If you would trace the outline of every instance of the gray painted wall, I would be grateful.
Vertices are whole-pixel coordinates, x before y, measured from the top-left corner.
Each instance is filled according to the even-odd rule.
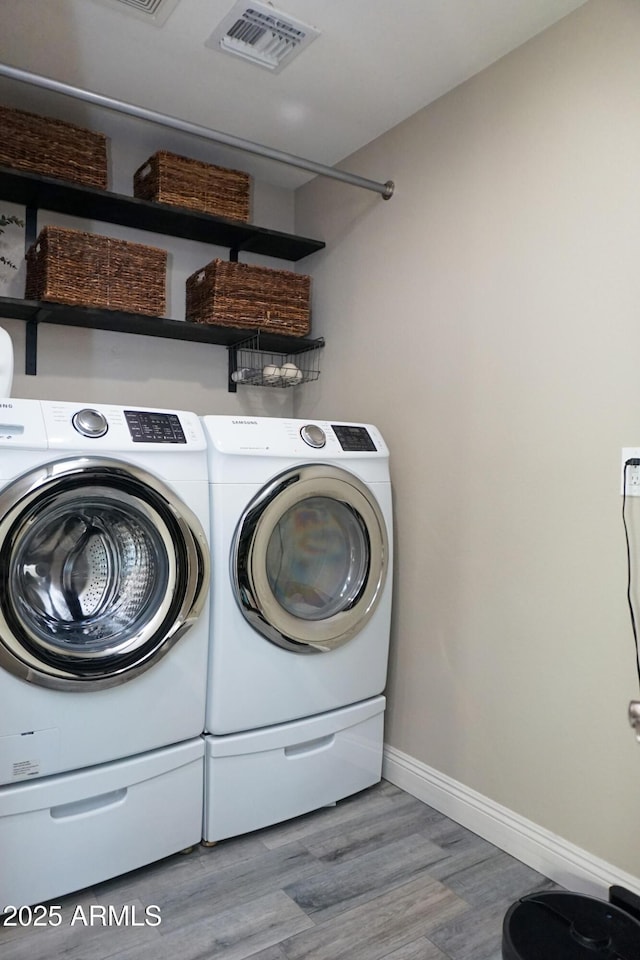
[[[631,630],[625,599],[626,573],[620,490],[620,447],[640,444],[640,188],[640,5],[634,0],[593,0],[560,23],[350,157],[345,167],[375,180],[395,179],[397,192],[390,201],[320,179],[297,191],[297,230],[327,240],[327,250],[313,257],[317,332],[327,337],[322,377],[298,396],[297,413],[377,422],[391,447],[396,519],[396,590],[386,739],[395,747],[631,874],[640,876],[640,750],[627,723],[628,700],[638,694]]]

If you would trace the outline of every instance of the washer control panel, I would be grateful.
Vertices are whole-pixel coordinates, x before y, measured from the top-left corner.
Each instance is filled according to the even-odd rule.
[[[72,423],[75,430],[83,436],[91,438],[103,437],[108,432],[108,424],[106,419],[102,413],[94,409],[89,408],[85,408],[73,414]]]
[[[143,443],[185,444],[187,442],[178,414],[145,411],[125,410],[124,413],[131,438],[134,442]]]
[[[168,408],[129,407],[98,403],[76,403],[61,401],[34,401],[32,421],[38,413],[41,428],[43,446],[55,450],[91,450],[93,454],[101,450],[111,455],[134,450],[141,455],[156,453],[163,457],[174,453],[206,451],[206,438],[199,417],[193,412]],[[25,436],[20,441],[20,445],[36,443],[30,423],[27,431],[27,419],[21,415],[23,406],[10,409],[12,423],[25,425]],[[0,409],[0,422],[4,418]],[[0,447],[3,440],[0,433]],[[10,419],[6,413],[6,423]]]
[[[369,432],[364,426],[354,425],[342,425],[332,424],[332,427],[341,446],[342,450],[349,452],[375,452],[377,448],[374,443]]]

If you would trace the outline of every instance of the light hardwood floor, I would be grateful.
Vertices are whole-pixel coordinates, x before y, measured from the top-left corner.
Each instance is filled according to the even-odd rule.
[[[510,903],[530,891],[555,887],[547,879],[384,780],[379,785],[337,804],[289,822],[185,854],[181,854],[55,901],[62,906],[62,923],[56,927],[0,927],[0,959],[8,960],[282,960],[501,960],[501,922]],[[122,926],[103,926],[99,907],[111,905]],[[161,923],[147,926],[159,912]]]

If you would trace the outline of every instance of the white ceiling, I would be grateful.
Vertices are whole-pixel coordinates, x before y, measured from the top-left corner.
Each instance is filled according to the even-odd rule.
[[[333,165],[582,5],[586,0],[342,0],[276,0],[275,8],[316,28],[321,36],[278,74],[206,47],[205,41],[233,5],[233,0],[179,0],[163,26],[130,14],[125,6],[113,0],[0,0],[0,62],[120,100],[329,165]],[[293,188],[308,179],[309,175],[272,162],[264,178]],[[258,162],[247,156],[241,165],[252,174],[261,176]],[[4,91],[26,86],[6,79],[0,85],[0,100]]]

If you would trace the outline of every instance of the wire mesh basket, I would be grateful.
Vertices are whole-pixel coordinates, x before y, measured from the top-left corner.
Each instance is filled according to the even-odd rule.
[[[321,338],[288,353],[265,349],[259,333],[230,347],[230,378],[233,383],[242,385],[287,388],[318,379],[320,374],[319,359],[325,341]]]

